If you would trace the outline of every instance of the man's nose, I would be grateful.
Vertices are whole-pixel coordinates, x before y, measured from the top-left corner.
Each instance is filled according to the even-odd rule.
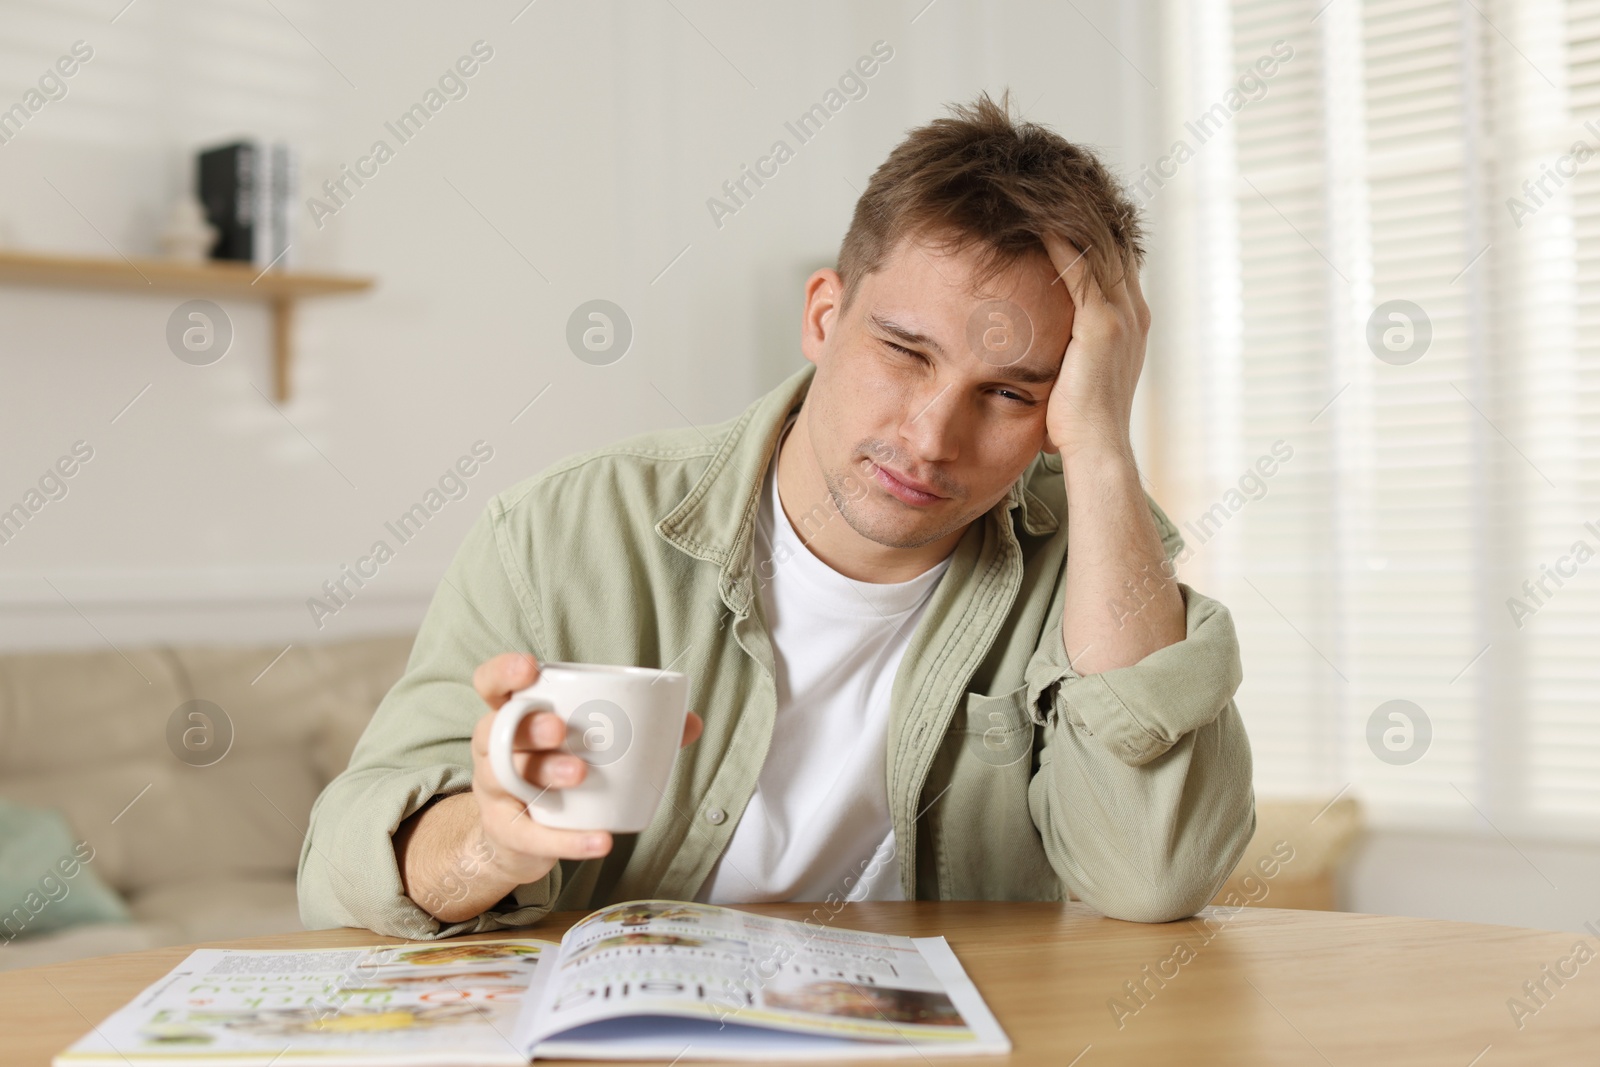
[[[951,383],[945,382],[913,396],[900,428],[901,437],[921,460],[929,462],[951,461],[957,457],[959,450],[958,436],[959,392]]]

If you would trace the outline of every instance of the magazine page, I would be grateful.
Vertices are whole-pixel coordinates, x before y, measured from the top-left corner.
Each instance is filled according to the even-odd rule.
[[[717,1058],[736,1043],[745,1055],[780,1056],[784,1047],[813,1056],[839,1056],[927,1054],[934,1050],[960,1055],[1009,1050],[1008,1041],[942,938],[912,938],[847,930],[820,923],[767,918],[717,906],[670,900],[643,900],[610,906],[590,915],[569,930],[557,955],[542,968],[529,995],[535,1006],[520,1021],[514,1038],[530,1056],[605,1057],[676,1055],[692,1044],[691,1057]],[[825,1041],[795,1043],[808,1035]]]
[[[340,949],[294,950],[201,949],[53,1061],[59,1067],[93,1064],[263,1065],[274,1062],[325,1065],[525,1065],[528,1059],[509,1038],[540,956],[554,958],[559,946],[548,941],[522,940],[419,943]]]

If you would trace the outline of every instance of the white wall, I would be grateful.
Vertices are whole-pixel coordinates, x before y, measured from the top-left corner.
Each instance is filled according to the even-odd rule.
[[[31,250],[153,255],[163,214],[188,177],[192,148],[240,134],[290,137],[302,150],[305,194],[385,138],[397,152],[319,231],[302,209],[296,254],[304,265],[376,276],[372,294],[301,304],[295,396],[279,413],[271,406],[265,312],[249,302],[221,301],[237,327],[233,351],[210,368],[181,364],[164,345],[166,318],[182,298],[0,287],[0,506],[9,506],[77,439],[91,443],[96,458],[0,552],[0,648],[137,643],[166,639],[309,641],[415,625],[459,539],[488,496],[566,454],[652,428],[727,419],[798,366],[799,283],[814,266],[831,264],[858,191],[905,129],[940,115],[944,103],[1010,85],[1029,116],[1102,148],[1113,162],[1139,158],[1149,99],[1141,77],[1104,37],[1149,69],[1144,29],[1115,3],[909,4],[557,3],[369,4],[139,2],[80,2],[14,4],[5,29],[0,100],[9,105],[74,40],[88,40],[96,55],[0,154],[0,230]],[[320,632],[304,604],[478,438],[492,443],[496,458]],[[734,216],[715,226],[705,202],[777,138],[880,38],[895,52],[851,102]],[[607,368],[582,364],[565,347],[565,321],[576,304],[600,296],[623,305],[636,329],[629,355]],[[384,129],[480,39],[494,54],[408,145]]]

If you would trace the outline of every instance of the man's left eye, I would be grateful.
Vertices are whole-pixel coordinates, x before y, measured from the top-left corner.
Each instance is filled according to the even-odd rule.
[[[1033,405],[1037,402],[1029,398],[1008,390],[996,390],[996,395],[1004,397],[1011,401],[1027,406]]]

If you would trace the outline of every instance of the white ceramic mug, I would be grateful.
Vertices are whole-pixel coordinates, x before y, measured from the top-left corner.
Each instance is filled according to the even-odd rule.
[[[664,794],[681,742],[688,709],[688,677],[681,673],[641,667],[555,662],[542,664],[537,682],[511,696],[496,714],[489,740],[489,761],[502,787],[525,802],[536,821],[553,828],[634,833],[647,828]],[[541,711],[553,711],[569,725],[562,748],[590,764],[583,781],[575,786],[540,788],[517,774],[513,759],[512,741],[523,718]]]

